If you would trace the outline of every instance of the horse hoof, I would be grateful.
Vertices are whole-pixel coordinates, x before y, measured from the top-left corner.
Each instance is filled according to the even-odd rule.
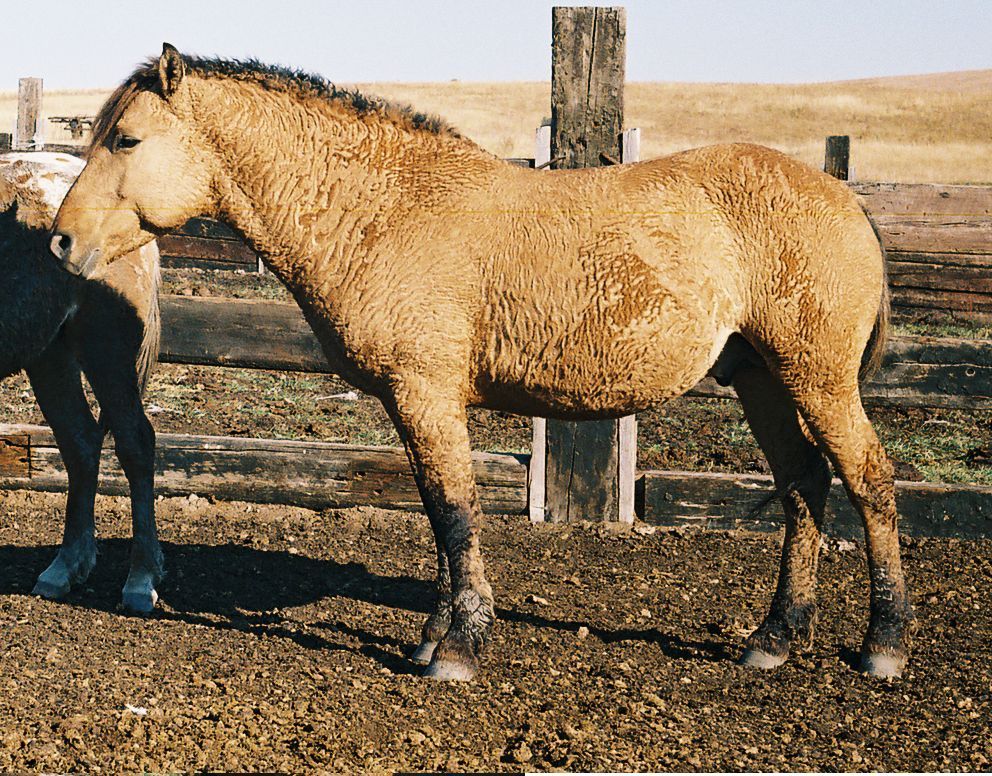
[[[787,655],[774,655],[760,650],[752,649],[746,649],[738,661],[739,665],[767,670],[770,670],[778,667],[785,663],[787,659]]]
[[[422,641],[412,654],[410,659],[413,663],[424,666],[429,665],[438,642],[426,641]]]
[[[59,600],[65,597],[69,593],[70,589],[69,584],[54,584],[50,582],[39,579],[33,589],[31,594],[50,600]]]
[[[476,668],[465,663],[442,659],[430,663],[425,670],[423,675],[428,678],[440,681],[471,681],[477,672]]]
[[[153,588],[149,591],[130,591],[124,590],[122,598],[122,606],[128,612],[135,614],[147,614],[153,611],[158,600],[158,594]]]
[[[885,679],[901,677],[906,663],[906,658],[895,655],[880,653],[863,653],[861,660],[861,671],[871,676]]]

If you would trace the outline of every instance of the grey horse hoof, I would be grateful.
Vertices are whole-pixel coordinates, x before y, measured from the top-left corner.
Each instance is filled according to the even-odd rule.
[[[477,672],[476,668],[461,662],[446,660],[438,660],[430,663],[425,670],[423,675],[428,678],[440,681],[471,681]]]
[[[422,641],[413,653],[410,658],[413,663],[424,666],[429,665],[438,642],[426,641]]]
[[[149,590],[133,591],[124,590],[122,598],[122,605],[125,610],[134,614],[147,614],[153,611],[158,600],[158,593],[153,589]]]
[[[784,664],[787,659],[787,655],[774,655],[760,650],[752,649],[746,649],[738,661],[739,665],[767,670],[776,668]]]
[[[863,653],[861,660],[861,671],[871,676],[885,679],[901,677],[907,660],[900,656],[882,653]]]
[[[62,584],[54,584],[50,582],[39,579],[32,590],[32,594],[50,600],[59,600],[65,597],[70,592],[70,586],[68,583]]]

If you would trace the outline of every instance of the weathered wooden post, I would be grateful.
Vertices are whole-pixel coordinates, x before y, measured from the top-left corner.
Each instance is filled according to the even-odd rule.
[[[18,88],[18,105],[17,118],[12,146],[16,150],[34,149],[41,125],[41,114],[43,90],[43,82],[41,78],[20,78]]]
[[[552,9],[552,118],[548,158],[556,169],[589,167],[635,160],[629,156],[640,141],[633,139],[626,144],[629,158],[622,157],[625,148],[622,140],[626,13],[624,8],[558,7]],[[634,473],[636,462],[636,424],[632,416],[621,421],[566,422],[553,420],[535,422],[534,459],[531,471],[530,511],[532,520],[560,522],[578,520],[633,521]]]
[[[841,180],[847,181],[849,177],[850,139],[846,134],[841,136],[827,136],[826,141],[824,171],[830,175]]]

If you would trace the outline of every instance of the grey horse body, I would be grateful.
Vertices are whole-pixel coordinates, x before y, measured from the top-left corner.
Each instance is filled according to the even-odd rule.
[[[31,160],[24,154],[0,158],[0,170],[9,173],[12,165],[23,167],[17,175],[7,174],[0,203],[0,379],[26,371],[43,415],[52,429],[69,478],[63,542],[53,563],[39,576],[34,592],[47,598],[61,598],[88,576],[96,561],[94,505],[102,444],[108,431],[114,437],[116,453],[130,484],[134,535],[130,572],[123,590],[124,606],[135,611],[150,611],[158,597],[154,587],[162,575],[162,559],[154,519],[154,433],[142,407],[142,392],[157,351],[159,332],[158,301],[158,251],[152,243],[106,276],[84,282],[61,269],[48,252],[49,234],[43,223],[53,216],[64,190],[47,191],[47,202],[11,189],[28,186],[56,173],[71,180],[75,165]],[[94,417],[82,385],[85,374],[100,407],[100,420]]]

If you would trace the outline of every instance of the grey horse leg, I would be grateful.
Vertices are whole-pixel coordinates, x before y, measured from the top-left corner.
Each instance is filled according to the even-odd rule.
[[[132,537],[130,571],[123,589],[122,601],[125,608],[136,613],[147,613],[153,609],[159,597],[155,587],[164,575],[164,558],[159,543],[154,512],[154,468],[155,436],[154,431],[143,410],[139,391],[136,381],[116,381],[106,374],[96,375],[86,372],[101,408],[101,419],[114,438],[116,455],[128,480],[132,512]]]
[[[79,356],[80,362],[100,406],[101,424],[113,435],[116,454],[129,484],[132,513],[132,537],[130,571],[124,586],[122,601],[125,608],[136,613],[150,613],[159,598],[155,586],[164,577],[164,560],[158,539],[154,510],[154,471],[155,433],[142,407],[142,390],[137,364],[144,328],[133,309],[112,294],[98,294],[94,289],[69,328],[69,337]]]
[[[432,527],[436,538],[438,568],[436,580],[437,598],[434,610],[425,623],[422,629],[421,641],[411,657],[412,661],[420,665],[429,665],[437,645],[450,628],[452,610],[450,569],[446,549],[439,538],[442,528],[434,525],[432,520]],[[429,499],[420,477],[416,477],[422,498]]]
[[[69,482],[62,544],[54,561],[39,577],[33,593],[54,600],[64,597],[72,587],[84,581],[93,569],[96,561],[94,506],[103,433],[92,415],[82,388],[79,366],[61,336],[26,370],[40,408],[52,430],[67,472]]]

